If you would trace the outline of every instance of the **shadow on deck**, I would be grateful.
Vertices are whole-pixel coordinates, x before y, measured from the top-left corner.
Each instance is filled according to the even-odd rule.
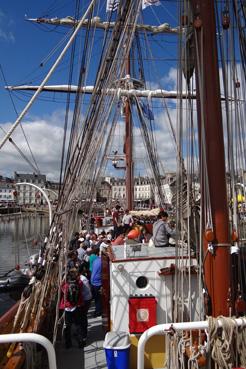
[[[88,327],[88,332],[87,345],[83,348],[79,348],[75,338],[73,338],[73,346],[69,349],[64,348],[64,342],[57,342],[56,345],[57,369],[105,369],[107,368],[105,355],[103,345],[105,333],[102,327],[102,317],[93,318],[94,308],[91,308],[89,312],[88,319],[89,326]]]

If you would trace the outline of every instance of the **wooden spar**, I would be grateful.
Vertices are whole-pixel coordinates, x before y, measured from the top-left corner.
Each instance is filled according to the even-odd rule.
[[[109,95],[115,95],[116,91],[119,97],[127,97],[129,98],[133,96],[150,98],[168,98],[175,99],[181,95],[183,98],[187,98],[187,92],[185,91],[180,94],[176,91],[169,91],[161,89],[151,90],[143,90],[145,89],[138,90],[134,88],[130,89],[114,88],[108,88],[103,90],[102,88],[101,93]],[[91,94],[94,92],[94,86],[81,86],[81,87],[74,85],[47,85],[42,88],[42,92],[47,92],[72,93],[72,94],[80,92],[80,93]],[[40,87],[33,85],[21,85],[19,86],[5,86],[5,88],[11,91],[35,91]],[[196,96],[195,92],[191,92],[190,97],[195,100]],[[224,101],[224,96],[220,98]]]
[[[158,98],[165,98],[176,99],[181,97],[187,100],[187,91],[180,92],[160,89],[152,90],[145,90],[143,89],[139,90],[134,88],[128,89],[117,88],[117,95],[120,97],[126,97],[130,98],[133,97]],[[46,85],[42,88],[42,92],[50,92],[69,93],[73,94],[77,93],[92,94],[94,91],[94,86],[81,86],[81,87],[74,85]],[[21,85],[19,86],[5,86],[6,89],[12,91],[35,91],[40,87],[37,85]],[[109,95],[115,95],[116,91],[116,88],[107,88],[106,90],[102,89],[101,93]],[[196,92],[192,91],[188,94],[190,99],[196,99]],[[221,101],[225,101],[225,97],[221,95]],[[228,97],[229,102],[234,100],[232,97]],[[243,100],[237,99],[237,101],[245,101]]]
[[[197,16],[201,20],[202,24],[200,28],[194,23],[194,29],[197,34],[198,48],[196,52],[199,56],[197,61],[196,70],[197,86],[199,91],[198,96],[198,106],[200,126],[200,136],[204,132],[206,147],[201,147],[202,143],[200,141],[200,152],[205,154],[207,169],[207,175],[213,225],[214,229],[214,254],[208,252],[207,246],[207,241],[204,241],[204,255],[206,255],[204,263],[205,282],[211,301],[212,311],[212,315],[216,317],[220,315],[228,316],[229,309],[228,304],[228,299],[230,288],[230,252],[229,219],[227,201],[225,161],[222,116],[220,96],[219,75],[219,71],[216,38],[216,28],[214,0],[192,0],[194,15],[194,20]],[[201,204],[205,204],[205,193],[203,184],[202,193],[203,199]],[[203,78],[199,79],[199,73]]]
[[[129,98],[127,98],[125,104],[125,143],[124,147],[126,166],[126,203],[127,209],[132,210],[133,208],[133,193],[134,189],[133,182],[133,171],[132,148],[132,121]],[[126,74],[130,76],[130,58],[129,55],[126,61]]]
[[[182,32],[182,28],[176,28],[170,27],[169,23],[165,23],[158,26],[147,25],[143,24],[136,24],[136,30],[144,32],[149,32],[153,35],[162,33],[175,34]],[[79,21],[74,18],[70,17],[60,18],[54,18],[50,19],[41,17],[42,18],[28,18],[25,20],[37,23],[42,23],[57,26],[61,25],[62,26],[77,27]],[[91,25],[96,28],[106,30],[114,28],[116,22],[101,21],[100,17],[95,17],[91,19]],[[83,23],[83,27],[88,28],[88,18]]]

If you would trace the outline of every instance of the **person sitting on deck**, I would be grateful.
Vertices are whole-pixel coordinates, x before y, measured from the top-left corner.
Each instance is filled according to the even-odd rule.
[[[174,224],[170,225],[167,221],[168,217],[168,213],[164,211],[160,211],[158,215],[158,219],[153,225],[153,237],[152,237],[155,247],[168,247],[169,245],[169,236],[174,237],[176,233],[174,226]]]

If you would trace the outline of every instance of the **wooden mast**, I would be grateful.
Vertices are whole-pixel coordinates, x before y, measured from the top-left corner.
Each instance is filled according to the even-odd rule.
[[[134,189],[133,184],[133,171],[132,148],[132,122],[129,97],[127,99],[125,105],[125,142],[124,149],[125,153],[126,173],[126,205],[128,210],[132,210],[133,208],[133,193]],[[126,75],[130,75],[130,59],[129,54],[126,61]]]
[[[211,302],[211,313],[214,317],[221,315],[228,316],[229,311],[228,300],[230,288],[230,248],[229,225],[229,217],[227,203],[227,196],[225,162],[223,130],[221,105],[220,96],[219,73],[218,59],[216,37],[216,28],[214,0],[192,0],[194,15],[194,30],[197,35],[197,41],[196,55],[199,55],[196,66],[196,75],[198,94],[198,113],[199,119],[200,137],[204,134],[206,144],[205,145],[200,141],[200,153],[203,152],[206,160],[202,162],[207,166],[207,175],[214,233],[213,248],[214,253],[208,252],[208,243],[204,240],[204,251],[205,259],[204,264],[205,282]],[[205,187],[203,183],[202,188],[202,206],[205,202]]]

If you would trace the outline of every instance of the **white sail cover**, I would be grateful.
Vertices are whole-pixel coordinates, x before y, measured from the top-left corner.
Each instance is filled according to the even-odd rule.
[[[160,1],[158,0],[142,0],[142,9],[144,9],[149,6],[154,5],[158,6],[159,4],[160,6]]]
[[[134,216],[157,216],[159,214],[160,210],[160,208],[153,208],[155,209],[142,210],[130,211],[130,214]]]

